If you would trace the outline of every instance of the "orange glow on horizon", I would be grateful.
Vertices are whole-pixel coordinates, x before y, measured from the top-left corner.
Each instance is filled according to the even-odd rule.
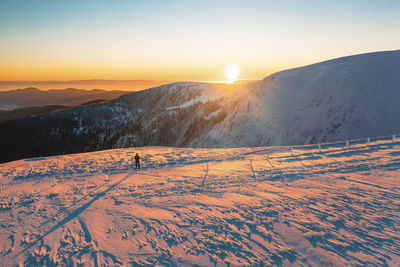
[[[0,62],[0,81],[44,81],[55,80],[59,81],[74,80],[102,79],[119,80],[140,80],[138,79],[151,80],[186,81],[221,81],[226,80],[223,70],[226,63],[204,64],[182,64],[178,65],[158,64],[153,65],[149,63],[141,65],[112,64],[106,62],[102,63],[96,62],[95,63],[85,62],[78,63],[68,62],[63,63],[59,62],[36,62],[25,60],[23,65],[17,62],[10,62],[4,61]],[[241,68],[240,79],[255,80],[262,79],[271,74],[277,71],[283,70],[285,66],[260,66],[242,63]]]

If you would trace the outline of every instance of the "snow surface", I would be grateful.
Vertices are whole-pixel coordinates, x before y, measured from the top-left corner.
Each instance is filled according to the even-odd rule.
[[[282,71],[266,77],[263,81],[238,88],[232,98],[234,103],[236,99],[238,104],[227,103],[227,117],[208,132],[194,138],[189,146],[212,147],[217,145],[230,147],[307,144],[321,142],[329,142],[373,136],[380,136],[400,132],[400,51],[388,51],[351,56],[335,59],[303,67]],[[215,137],[215,132],[219,132],[221,137],[216,140],[210,137]]]
[[[400,189],[398,181],[400,172],[400,139],[386,138],[352,141],[346,146],[344,142],[309,146],[215,149],[156,147],[117,149],[97,152],[25,159],[0,165],[1,184],[0,203],[0,265],[79,265],[91,266],[118,265],[230,265],[237,266],[274,265],[297,266],[367,266],[398,266],[400,261]],[[137,151],[144,161],[141,170],[133,170],[134,155]]]

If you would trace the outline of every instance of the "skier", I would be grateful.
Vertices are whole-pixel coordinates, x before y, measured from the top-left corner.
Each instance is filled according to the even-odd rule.
[[[140,157],[137,152],[136,155],[134,158],[135,158],[136,168],[137,170],[139,168],[140,170]]]

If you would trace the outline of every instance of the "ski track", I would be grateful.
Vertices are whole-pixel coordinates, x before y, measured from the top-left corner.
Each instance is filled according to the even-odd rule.
[[[122,149],[17,161],[0,165],[0,175],[3,187],[0,196],[0,266],[23,264],[30,266],[43,265],[83,265],[87,266],[124,265],[229,265],[338,266],[359,265],[398,266],[400,262],[400,188],[398,184],[400,169],[400,140],[377,139],[367,143],[361,140],[347,146],[343,143],[322,144],[320,151],[317,145],[286,147],[212,149],[193,149],[157,147]],[[133,157],[137,151],[143,159],[142,170],[133,170]]]

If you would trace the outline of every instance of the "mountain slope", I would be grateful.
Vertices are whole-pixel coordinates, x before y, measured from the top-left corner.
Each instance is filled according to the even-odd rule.
[[[61,110],[69,108],[69,106],[55,105],[48,105],[50,106],[34,107],[28,107],[10,110],[0,110],[0,122],[3,121],[12,120],[29,116],[37,115],[46,113],[58,110]]]
[[[400,189],[398,181],[400,173],[400,139],[380,138],[348,143],[322,144],[321,149],[316,146],[207,149],[156,147],[129,148],[51,157],[41,157],[0,164],[1,193],[0,198],[1,227],[0,232],[0,266],[22,265],[29,266],[197,266],[398,266],[400,261]],[[142,169],[133,169],[136,151],[142,158]]]
[[[242,101],[235,111],[237,115],[233,116],[231,122],[231,135],[224,143],[228,145],[241,146],[262,145],[269,144],[278,145],[299,144],[383,135],[400,132],[400,106],[398,102],[400,98],[400,51],[392,51],[359,55],[341,58],[277,73],[266,78],[257,86],[249,90],[247,100]],[[203,145],[207,136],[194,144]],[[221,125],[217,131],[223,131],[228,125]]]
[[[244,84],[233,85],[198,83],[175,83],[125,95],[102,104],[76,108],[21,120],[11,121],[0,125],[0,145],[4,148],[0,160],[4,161],[27,157],[89,151],[111,148],[154,145],[196,147],[229,147],[302,144],[393,134],[400,132],[400,106],[397,101],[400,97],[400,51],[389,51],[345,57],[276,73],[260,81]]]
[[[42,90],[32,87],[7,91],[0,91],[0,110],[7,110],[19,108],[52,105],[60,105],[73,106],[99,99],[105,99],[110,100],[127,93],[126,91],[109,91],[97,89],[89,90],[70,88],[59,90]]]

